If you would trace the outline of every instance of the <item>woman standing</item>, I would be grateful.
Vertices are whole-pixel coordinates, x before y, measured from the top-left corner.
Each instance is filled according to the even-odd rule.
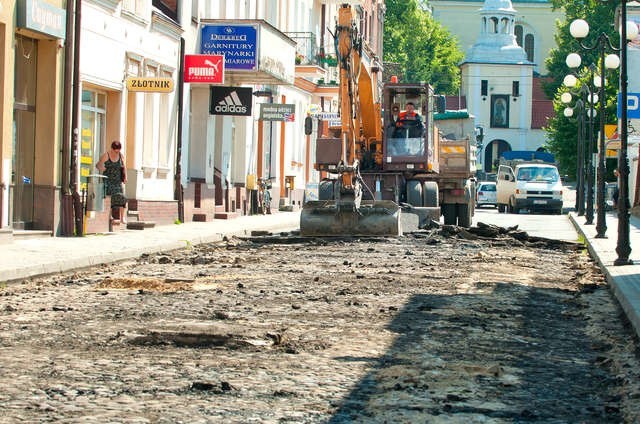
[[[126,203],[126,198],[123,193],[123,184],[127,182],[125,159],[121,152],[122,145],[118,140],[111,143],[111,149],[103,154],[96,165],[96,168],[103,173],[106,177],[105,183],[106,187],[106,195],[111,196],[111,208],[119,207],[119,218],[122,223],[126,223],[124,219],[124,207]]]

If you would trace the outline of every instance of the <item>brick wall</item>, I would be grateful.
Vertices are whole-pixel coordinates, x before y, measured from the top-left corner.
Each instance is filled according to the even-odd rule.
[[[157,225],[173,225],[178,217],[178,204],[176,200],[166,201],[142,200],[130,199],[128,203],[129,210],[138,210],[138,218],[140,221],[153,222]]]
[[[184,189],[183,197],[184,209],[184,218],[185,222],[192,222],[194,215],[204,216],[206,221],[210,221],[213,219],[215,211],[215,191],[212,185],[209,189],[206,183],[198,181],[191,181]],[[198,197],[195,195],[199,195],[199,202],[197,201]],[[200,207],[196,207],[198,202]]]

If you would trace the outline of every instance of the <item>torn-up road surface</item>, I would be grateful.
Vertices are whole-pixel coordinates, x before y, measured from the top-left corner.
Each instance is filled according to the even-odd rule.
[[[236,423],[256,422],[383,423],[555,422],[630,423],[640,421],[640,368],[634,339],[599,270],[580,245],[534,239],[517,232],[476,233],[445,227],[389,239],[307,239],[294,236],[269,236],[238,239],[154,255],[77,274],[56,276],[2,287],[0,293],[0,401],[3,411],[0,422],[213,422]]]

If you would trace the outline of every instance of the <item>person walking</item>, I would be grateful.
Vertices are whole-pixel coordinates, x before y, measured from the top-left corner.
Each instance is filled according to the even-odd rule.
[[[105,185],[105,189],[106,195],[111,197],[111,208],[119,208],[119,213],[118,217],[123,224],[126,224],[124,217],[124,209],[127,200],[123,192],[123,185],[126,184],[127,178],[126,172],[125,159],[121,152],[122,146],[119,141],[112,141],[110,150],[102,154],[95,167],[106,176]]]

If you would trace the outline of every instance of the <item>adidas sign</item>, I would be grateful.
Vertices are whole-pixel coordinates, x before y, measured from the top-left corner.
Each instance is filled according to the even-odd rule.
[[[215,106],[214,110],[219,113],[247,113],[247,107],[243,104],[238,96],[236,91],[233,91],[228,95]]]

